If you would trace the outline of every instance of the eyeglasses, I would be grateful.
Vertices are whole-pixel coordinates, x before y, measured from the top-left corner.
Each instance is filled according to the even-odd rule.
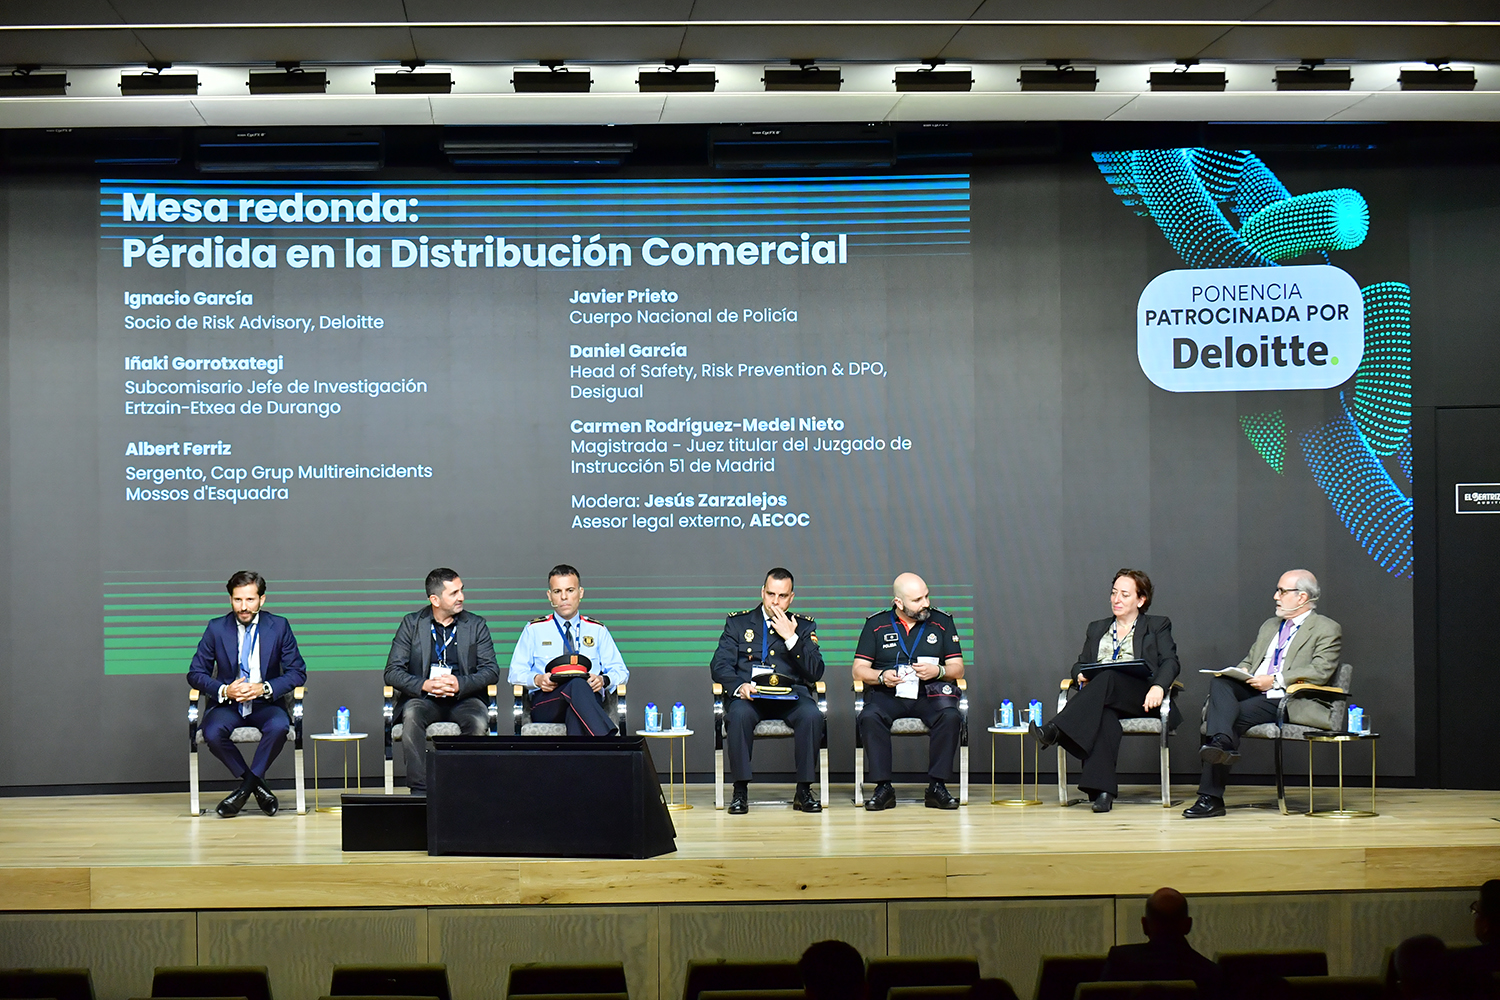
[[[1289,594],[1294,594],[1301,592],[1296,588],[1286,588],[1276,587],[1275,592],[1278,597]]]
[[[1481,901],[1477,900],[1471,902],[1469,905],[1469,911],[1473,914],[1477,915],[1480,911],[1481,905]]]

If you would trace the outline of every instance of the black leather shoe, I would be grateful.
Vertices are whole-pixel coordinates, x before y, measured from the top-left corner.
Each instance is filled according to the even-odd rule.
[[[929,808],[952,810],[958,809],[961,805],[947,790],[945,783],[938,781],[934,781],[929,784],[924,797],[924,805]]]
[[[1029,734],[1037,743],[1041,749],[1049,748],[1058,742],[1059,732],[1056,725],[1050,722],[1040,727],[1034,721],[1029,723]]]
[[[1230,765],[1239,759],[1239,753],[1235,751],[1231,742],[1227,736],[1220,734],[1214,736],[1200,748],[1200,762],[1212,765]]]
[[[748,790],[740,788],[735,788],[732,793],[730,802],[727,811],[730,815],[742,815],[748,813]]]
[[[231,818],[237,815],[243,808],[252,795],[251,786],[243,784],[218,804],[216,808],[217,814],[224,818]]]
[[[268,816],[275,816],[279,807],[278,800],[266,784],[261,778],[252,789],[254,796],[261,811]]]
[[[867,811],[877,811],[894,808],[896,804],[896,797],[892,785],[887,782],[877,784],[874,791],[864,804]]]
[[[1111,793],[1102,791],[1093,798],[1092,809],[1093,813],[1106,813],[1111,811],[1114,797]]]
[[[794,811],[800,811],[810,813],[818,813],[822,811],[822,806],[817,794],[810,789],[799,789],[795,793],[792,805]]]
[[[1200,794],[1196,802],[1182,813],[1183,817],[1189,819],[1216,817],[1226,815],[1226,809],[1222,799],[1212,796]]]

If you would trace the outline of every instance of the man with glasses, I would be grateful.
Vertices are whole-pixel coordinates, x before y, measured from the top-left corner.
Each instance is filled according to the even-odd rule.
[[[1275,615],[1260,626],[1258,637],[1238,667],[1251,675],[1247,681],[1217,675],[1213,678],[1205,711],[1206,742],[1199,751],[1203,766],[1197,801],[1182,814],[1187,819],[1225,816],[1224,793],[1242,734],[1255,725],[1278,721],[1278,702],[1286,696],[1286,688],[1295,683],[1328,684],[1338,668],[1342,635],[1339,623],[1315,611],[1321,591],[1315,576],[1305,569],[1294,569],[1283,574],[1274,593]],[[1288,704],[1287,719],[1296,724],[1323,729],[1337,728],[1330,706],[1314,699],[1301,697]]]
[[[1474,915],[1473,930],[1479,945],[1470,948],[1452,949],[1449,953],[1455,984],[1464,991],[1461,995],[1483,996],[1492,984],[1492,978],[1500,969],[1500,879],[1490,879],[1481,886],[1479,898],[1470,904],[1470,912]]]

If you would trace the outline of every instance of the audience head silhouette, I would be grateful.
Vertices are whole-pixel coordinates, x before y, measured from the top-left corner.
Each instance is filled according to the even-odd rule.
[[[798,966],[809,1000],[864,1000],[866,993],[865,968],[863,958],[853,946],[839,940],[826,940],[810,945],[801,956]]]
[[[1474,933],[1477,940],[1486,945],[1500,943],[1500,879],[1492,879],[1485,882],[1480,888],[1480,898],[1470,907],[1474,913]]]
[[[1147,899],[1142,924],[1143,931],[1151,941],[1182,939],[1190,933],[1192,926],[1187,899],[1174,888],[1164,887],[1159,889]]]

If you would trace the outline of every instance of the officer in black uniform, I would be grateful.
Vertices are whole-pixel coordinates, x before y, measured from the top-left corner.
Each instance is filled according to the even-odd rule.
[[[811,785],[815,777],[823,720],[809,687],[824,676],[824,664],[813,619],[787,613],[793,599],[793,575],[780,566],[769,571],[763,584],[761,604],[752,610],[729,616],[711,663],[711,675],[728,697],[725,712],[730,767],[735,780],[728,813],[741,815],[748,811],[748,782],[753,779],[751,759],[755,725],[762,720],[781,719],[793,728],[797,782],[793,809],[817,814],[823,808]],[[790,698],[757,697],[758,685],[790,688]]]
[[[913,573],[902,573],[893,583],[893,607],[868,618],[861,632],[852,669],[854,679],[865,684],[865,704],[858,720],[874,790],[864,807],[872,811],[893,808],[891,726],[897,718],[918,717],[929,730],[929,780],[923,803],[930,808],[957,809],[959,804],[945,787],[962,733],[957,680],[963,676],[964,666],[954,620],[931,605],[926,583]]]

